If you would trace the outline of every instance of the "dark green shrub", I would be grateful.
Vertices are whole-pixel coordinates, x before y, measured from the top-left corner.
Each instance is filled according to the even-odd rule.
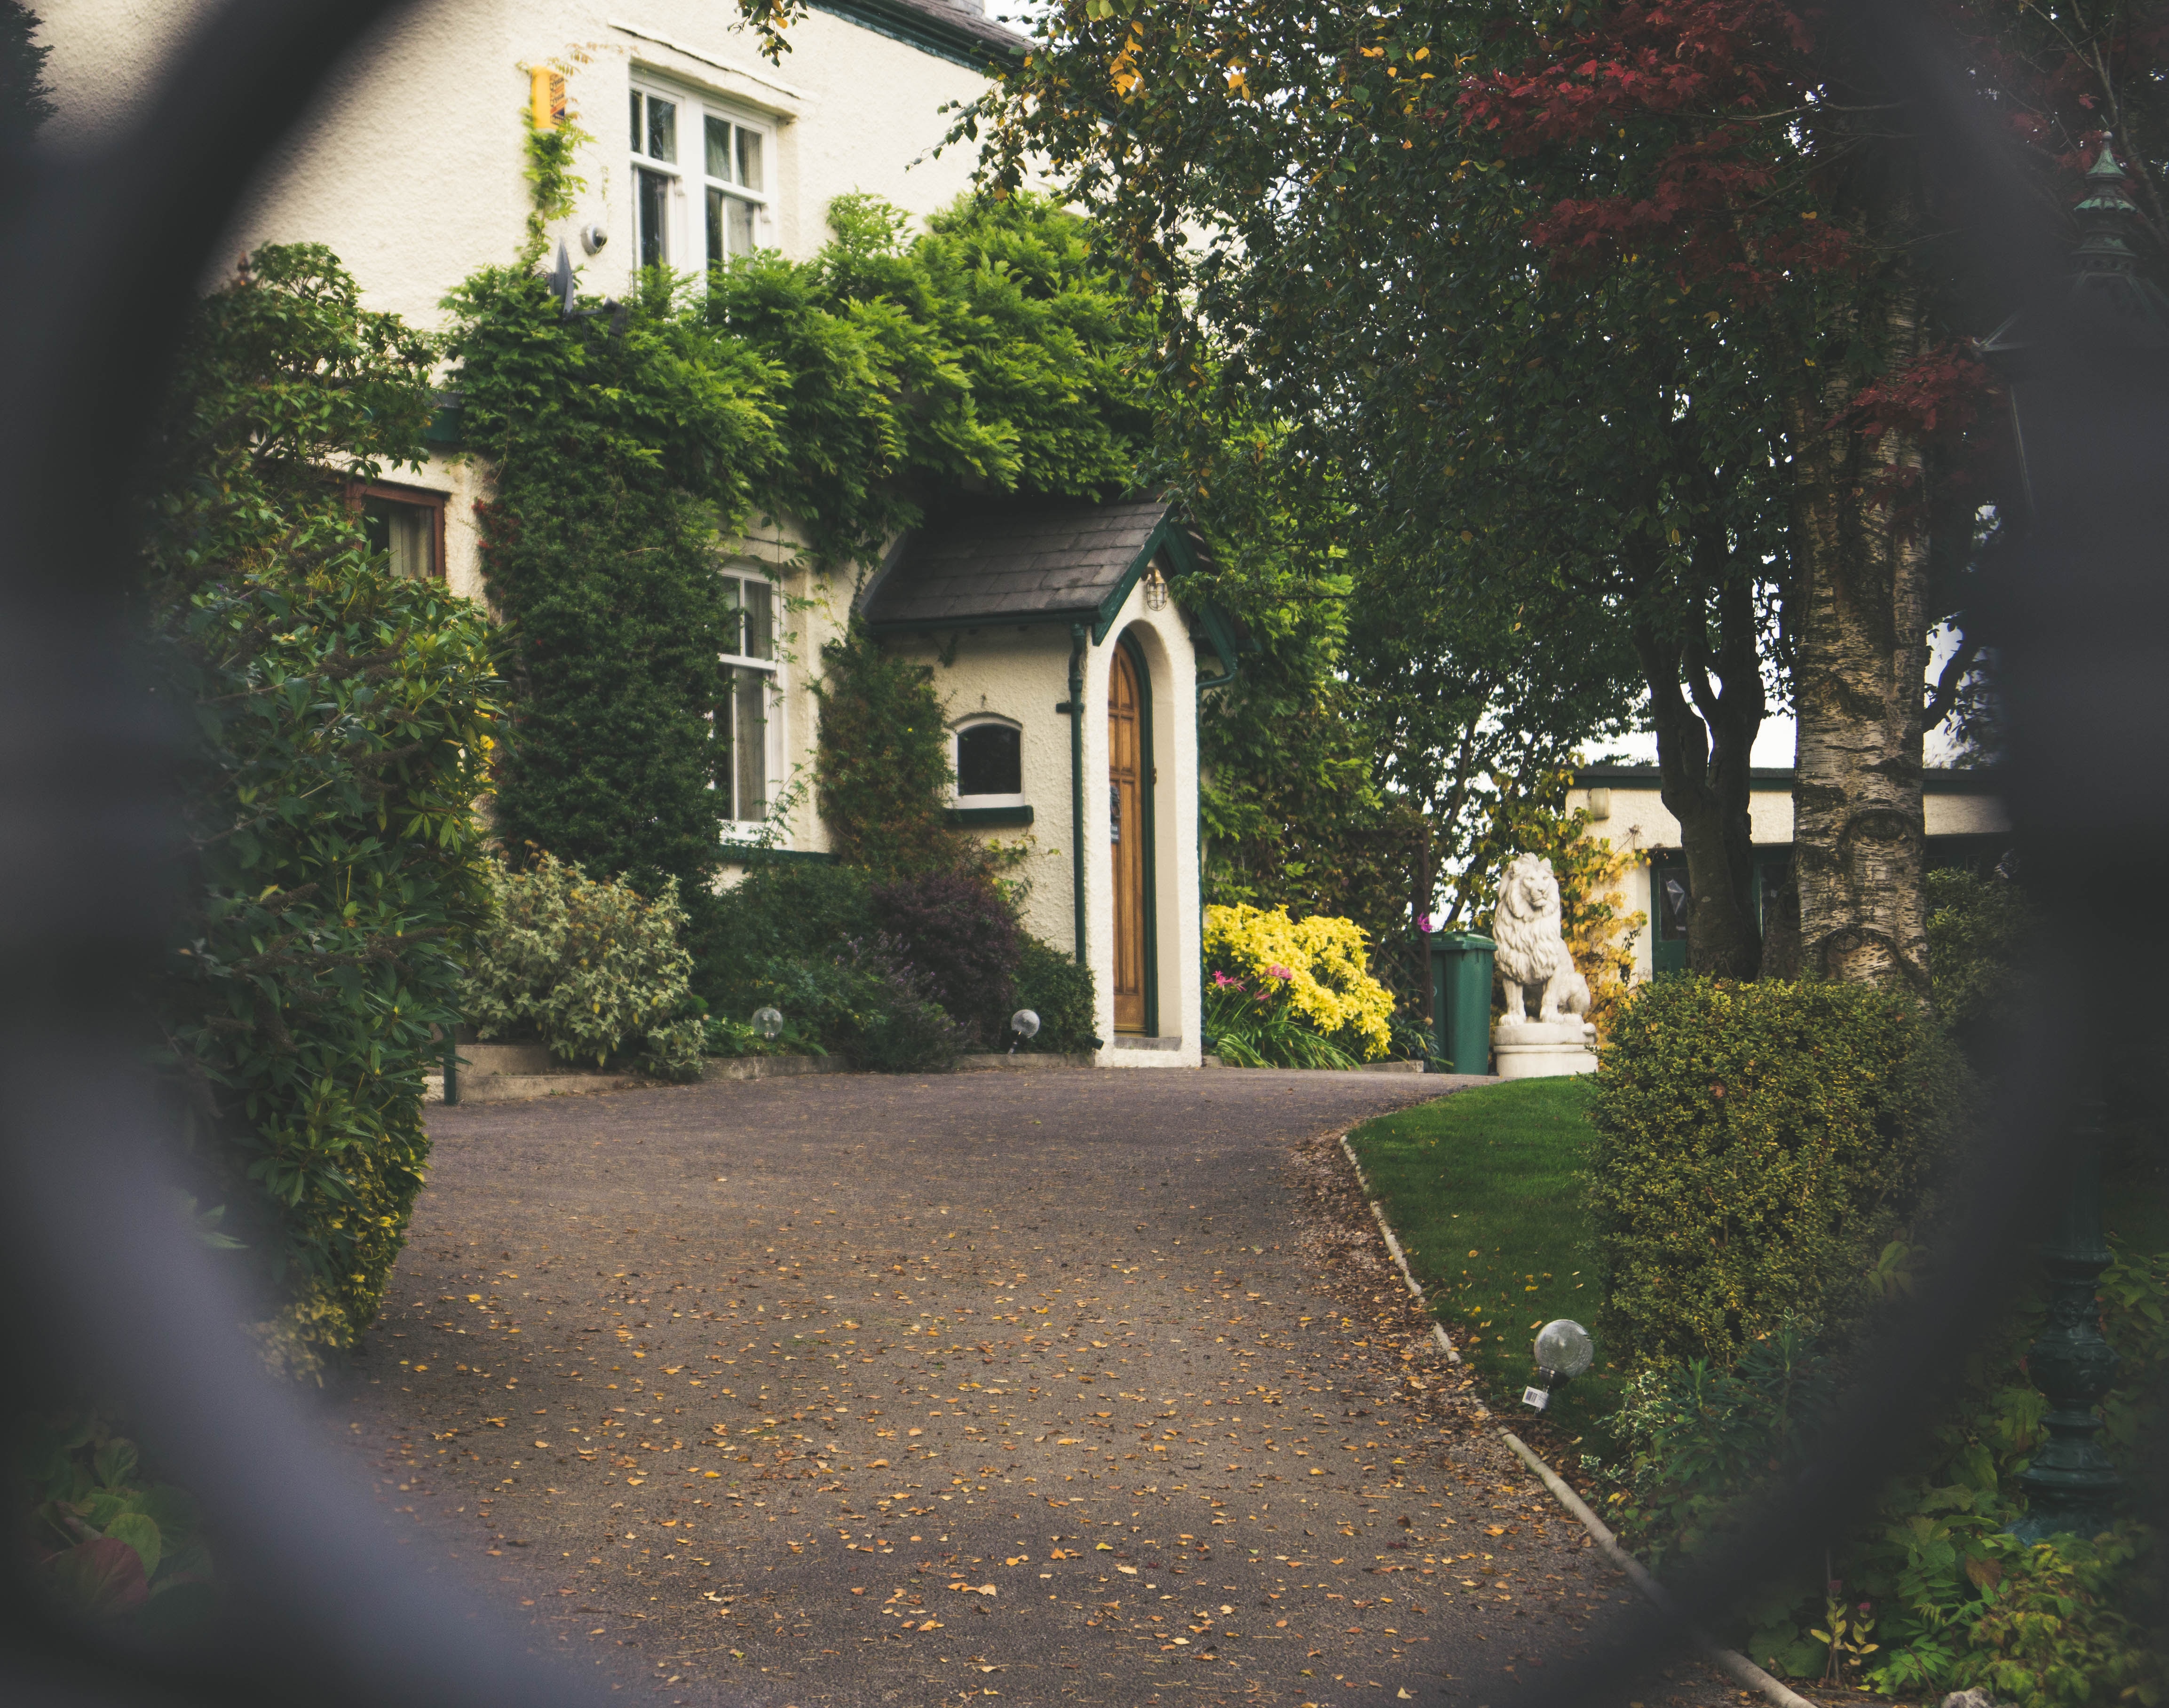
[[[957,1022],[935,998],[929,977],[902,959],[903,945],[883,934],[869,944],[851,945],[850,964],[871,979],[874,999],[862,1030],[845,1047],[857,1064],[880,1072],[946,1072],[974,1041],[974,1034]]]
[[[989,879],[976,872],[951,870],[915,875],[876,886],[871,896],[880,932],[896,941],[908,963],[922,977],[925,988],[982,1049],[1005,1041],[1007,1021],[1015,1007],[1015,982],[1023,937],[1010,907]]]
[[[1598,1079],[1589,1197],[1606,1289],[1600,1315],[1607,1345],[1623,1365],[1708,1360],[1729,1366],[1751,1340],[1794,1314],[1843,1329],[1870,1298],[1866,1276],[1885,1244],[1916,1213],[1948,1137],[1970,1099],[1970,1078],[1936,1025],[1909,1000],[1858,985],[1667,978],[1641,987],[1619,1015]]]
[[[1090,967],[1079,964],[1073,957],[1024,933],[1016,979],[1016,1007],[1032,1009],[1039,1017],[1042,1028],[1033,1039],[1018,1046],[1021,1051],[1076,1053],[1098,1049],[1096,993]]]
[[[776,962],[826,959],[850,941],[871,935],[874,927],[866,875],[841,865],[770,859],[752,865],[740,884],[720,895],[688,935],[694,960],[693,986],[716,1014],[735,1021],[744,1021],[765,1000],[758,989]],[[797,1018],[791,1005],[776,1002],[789,1019]]]
[[[322,1348],[349,1346],[374,1318],[424,1173],[424,1074],[438,1059],[434,1028],[453,1019],[465,936],[486,917],[482,827],[472,811],[496,725],[493,640],[484,613],[434,583],[398,578],[370,551],[349,484],[421,458],[433,407],[431,343],[393,317],[361,309],[356,286],[327,249],[300,245],[259,249],[238,279],[197,304],[146,462],[143,612],[152,637],[154,689],[191,744],[179,774],[187,903],[152,1006],[167,1045],[161,1061],[189,1121],[192,1191],[221,1210],[271,1301],[261,1340],[273,1361],[307,1370]]]

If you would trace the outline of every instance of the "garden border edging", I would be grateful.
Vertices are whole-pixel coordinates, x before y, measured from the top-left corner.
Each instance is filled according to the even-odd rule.
[[[1351,1144],[1346,1131],[1339,1136],[1339,1145],[1349,1161],[1367,1205],[1371,1209],[1389,1252],[1415,1301],[1429,1314],[1429,1306],[1421,1287],[1414,1276],[1399,1242],[1386,1220]],[[1436,1317],[1431,1318],[1431,1331],[1450,1364],[1459,1365],[1464,1361]],[[1488,1415],[1488,1410],[1479,1404],[1479,1416]]]
[[[1704,1655],[1737,1682],[1757,1691],[1779,1708],[1818,1708],[1816,1705],[1804,1698],[1737,1652],[1720,1647],[1699,1627],[1686,1619],[1666,1591],[1640,1562],[1618,1543],[1613,1533],[1563,1479],[1511,1431],[1502,1428],[1499,1434],[1566,1509],[1580,1521],[1609,1560],[1632,1580],[1654,1606],[1680,1622]]]

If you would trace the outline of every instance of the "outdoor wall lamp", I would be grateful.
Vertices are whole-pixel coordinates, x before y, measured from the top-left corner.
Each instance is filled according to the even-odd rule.
[[[1016,1035],[1008,1053],[1014,1055],[1019,1042],[1031,1039],[1036,1035],[1041,1026],[1040,1019],[1035,1011],[1021,1008],[1012,1015],[1009,1023],[1010,1030]]]
[[[1524,1389],[1522,1402],[1541,1412],[1548,1407],[1553,1389],[1589,1370],[1593,1359],[1593,1340],[1583,1326],[1569,1319],[1556,1319],[1543,1326],[1535,1341],[1534,1352],[1539,1384]]]
[[[765,1040],[773,1041],[781,1035],[786,1021],[781,1011],[771,1006],[765,1006],[756,1011],[752,1017],[752,1024]]]

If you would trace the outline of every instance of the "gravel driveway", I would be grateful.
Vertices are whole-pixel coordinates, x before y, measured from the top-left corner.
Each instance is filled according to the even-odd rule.
[[[435,1161],[378,1329],[338,1396],[340,1432],[360,1444],[424,1571],[466,1578],[531,1622],[536,1641],[612,1689],[669,1703],[839,1704],[1431,1701],[1500,1705],[1573,1656],[1592,1616],[1621,1616],[1628,1591],[1504,1448],[1394,1275],[1331,1136],[1358,1120],[1437,1094],[1458,1082],[1414,1077],[1146,1070],[778,1079],[437,1111]],[[1639,1701],[1738,1700],[1685,1668],[1671,1698],[1644,1680]]]

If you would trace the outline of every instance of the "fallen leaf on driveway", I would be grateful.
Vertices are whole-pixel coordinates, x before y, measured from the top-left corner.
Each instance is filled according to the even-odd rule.
[[[1138,1568],[1126,1565],[1118,1565],[1116,1568],[1117,1572],[1125,1575],[1137,1575]]]

